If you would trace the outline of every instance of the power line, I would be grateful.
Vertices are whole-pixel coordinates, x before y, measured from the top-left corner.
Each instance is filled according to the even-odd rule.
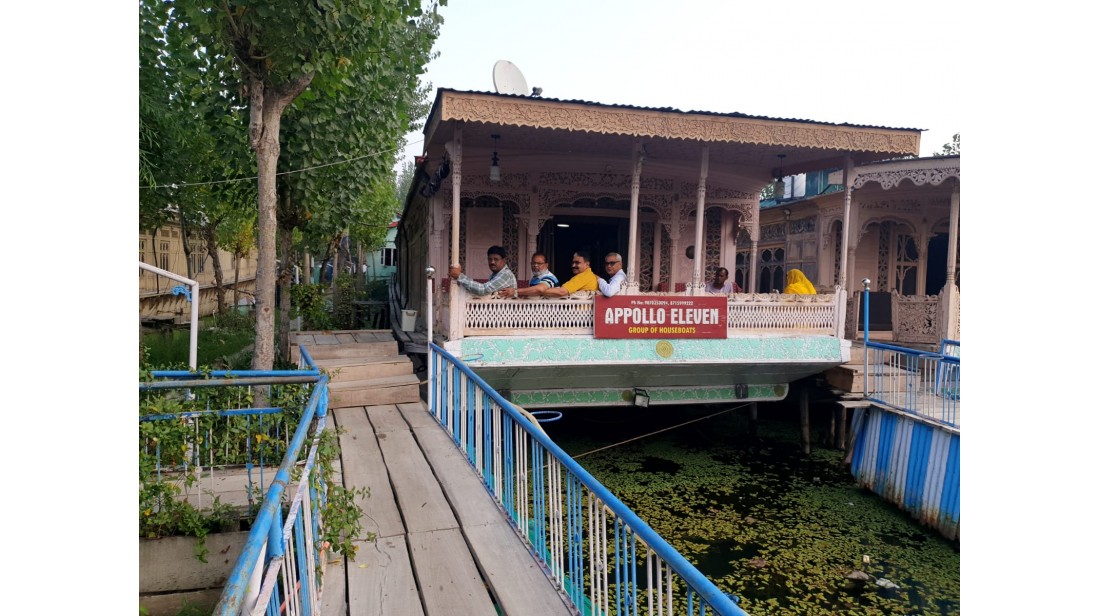
[[[365,155],[297,170],[276,173],[276,176],[290,175],[327,167],[344,164],[397,151],[412,144],[423,143],[423,138],[391,149],[370,153]],[[201,182],[186,182],[164,183],[140,186],[141,189],[179,188],[181,187],[211,185],[257,180],[259,176],[229,179]]]

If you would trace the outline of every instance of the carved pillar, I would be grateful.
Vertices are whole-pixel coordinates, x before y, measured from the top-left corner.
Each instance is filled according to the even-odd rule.
[[[959,221],[960,211],[960,188],[957,183],[951,193],[949,232],[947,254],[947,278],[944,290],[943,299],[947,309],[947,318],[941,320],[941,324],[944,328],[941,338],[955,339],[960,335],[958,302],[960,301],[959,290],[955,283],[956,273],[956,258],[958,247]]]
[[[926,285],[928,248],[928,242],[930,241],[931,233],[924,224],[918,229],[917,236],[918,234],[917,243],[918,255],[916,281],[916,294],[921,296],[926,295],[927,291]]]
[[[703,146],[701,155],[700,176],[697,192],[695,235],[695,253],[693,263],[692,279],[689,294],[694,295],[701,294],[703,286],[703,268],[706,252],[704,244],[704,237],[706,185],[709,163],[709,146]]]
[[[448,148],[451,159],[452,196],[450,263],[455,266],[460,264],[459,246],[460,232],[460,207],[462,164],[462,123],[456,123],[454,137]],[[463,336],[464,306],[466,295],[463,288],[452,280],[450,285],[451,295],[449,309],[450,338],[455,341]]]
[[[850,154],[845,157],[843,180],[845,189],[842,219],[842,230],[841,237],[842,241],[839,286],[846,290],[848,283],[849,248],[851,231],[851,208],[852,186],[854,179],[854,172],[852,160]],[[850,250],[854,256],[854,248]]]
[[[641,144],[635,144],[633,152],[631,188],[630,199],[630,212],[628,246],[627,278],[623,290],[625,295],[638,294],[638,257],[640,250],[638,243],[638,218],[641,168],[643,163],[642,148]],[[599,259],[602,264],[602,255],[593,255],[593,259]]]
[[[750,257],[749,270],[748,287],[745,291],[751,293],[755,293],[757,289],[757,274],[759,230],[759,215],[750,226]]]
[[[452,233],[450,254],[451,258],[451,265],[455,266],[460,265],[459,248],[460,201],[461,193],[462,159],[462,124],[458,123],[455,128],[454,137],[448,149],[451,159],[452,197],[451,227]]]
[[[527,219],[527,230],[528,236],[527,247],[528,249],[525,258],[529,261],[532,256],[538,249],[537,243],[539,234],[544,220],[538,217],[532,216]]]

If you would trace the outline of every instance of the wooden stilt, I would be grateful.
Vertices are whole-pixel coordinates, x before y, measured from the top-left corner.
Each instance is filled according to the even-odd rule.
[[[847,407],[838,404],[834,413],[837,419],[837,430],[835,436],[835,447],[843,452],[846,448],[847,438],[846,439],[847,417]]]
[[[757,436],[758,413],[757,402],[751,402],[749,410],[750,424],[750,432],[753,437]]]
[[[802,446],[804,455],[811,453],[810,438],[809,403],[809,390],[805,387],[799,387],[799,402],[802,432]]]

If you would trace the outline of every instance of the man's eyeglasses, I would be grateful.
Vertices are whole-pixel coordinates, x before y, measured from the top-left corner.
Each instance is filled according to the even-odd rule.
[[[546,262],[537,262],[533,261],[532,260],[531,265],[537,266],[541,266],[546,264]]]
[[[607,261],[606,263],[605,261],[605,266],[610,266],[619,263],[619,261]]]

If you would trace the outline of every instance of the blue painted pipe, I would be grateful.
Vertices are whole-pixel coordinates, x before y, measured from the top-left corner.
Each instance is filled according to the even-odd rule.
[[[320,376],[319,370],[312,370],[240,370],[236,371],[226,370],[220,370],[205,372],[194,372],[183,370],[156,370],[151,373],[154,378],[169,378],[184,379],[188,378],[201,379],[210,377],[221,378],[240,378],[301,376],[305,375],[314,376]]]
[[[280,507],[282,494],[290,481],[290,470],[296,462],[300,450],[308,434],[314,414],[320,403],[320,394],[328,389],[322,385],[327,385],[328,377],[322,375],[320,385],[314,388],[309,401],[277,473],[270,487],[240,555],[233,567],[220,599],[212,614],[220,616],[238,616],[243,602],[246,588],[248,584],[260,550],[269,533],[276,532],[272,527],[276,519],[276,509]],[[278,530],[281,542],[281,523]]]

